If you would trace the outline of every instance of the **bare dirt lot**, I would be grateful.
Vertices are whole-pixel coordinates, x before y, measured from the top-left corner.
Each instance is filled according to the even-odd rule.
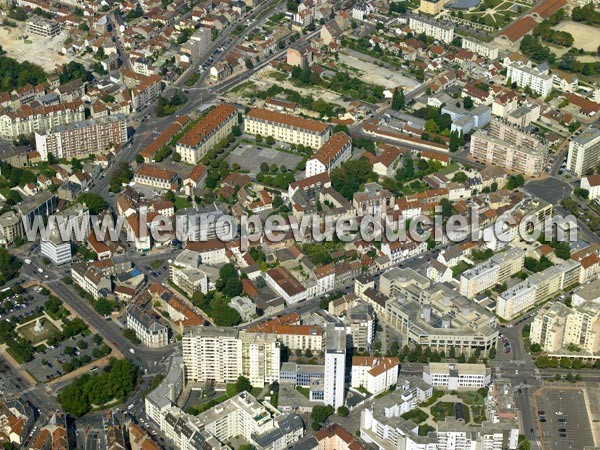
[[[571,21],[564,21],[557,25],[554,29],[570,33],[574,39],[574,48],[582,48],[586,51],[596,51],[600,43],[600,29],[595,27]]]
[[[25,29],[25,24],[21,22],[17,22],[17,28],[0,27],[0,44],[7,53],[8,56],[20,61],[28,61],[40,65],[47,72],[53,72],[57,65],[61,65],[69,62],[72,58],[69,56],[62,56],[58,54],[62,49],[63,43],[66,38],[65,32],[51,39],[38,36],[28,36],[26,41],[17,38],[26,34]]]
[[[357,58],[354,56],[341,53],[340,56],[340,61],[341,61],[349,66],[357,69],[362,72],[359,77],[365,82],[383,86],[390,89],[400,86],[410,90],[417,86],[419,83],[414,79],[402,75],[401,73],[392,71],[375,65],[362,59]]]

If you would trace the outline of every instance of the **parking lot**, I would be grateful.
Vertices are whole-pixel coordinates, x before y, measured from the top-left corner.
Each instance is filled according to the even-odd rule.
[[[278,150],[275,148],[268,148],[246,143],[241,143],[238,147],[231,152],[227,157],[227,161],[230,166],[237,163],[241,169],[250,172],[249,176],[253,176],[260,172],[260,164],[267,163],[268,165],[275,164],[278,168],[283,165],[288,169],[293,169],[302,160],[301,156]]]
[[[594,442],[588,414],[584,392],[582,388],[575,388],[555,386],[543,388],[535,397],[537,406],[536,414],[538,421],[538,430],[543,450],[562,450],[569,449],[578,450],[583,449],[587,446],[593,446]]]

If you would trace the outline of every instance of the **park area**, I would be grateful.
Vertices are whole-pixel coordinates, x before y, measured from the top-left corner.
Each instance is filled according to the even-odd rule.
[[[436,424],[445,421],[447,417],[455,418],[469,424],[478,425],[486,420],[486,411],[485,402],[488,390],[484,388],[477,391],[466,391],[446,393],[440,390],[434,390],[433,396],[427,401],[422,403],[416,408],[402,415],[403,419],[412,421],[420,426],[419,433],[424,436],[428,431],[436,429]]]

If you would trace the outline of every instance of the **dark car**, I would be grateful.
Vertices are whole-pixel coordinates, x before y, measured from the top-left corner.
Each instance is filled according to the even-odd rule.
[[[538,410],[537,413],[539,415],[545,415],[545,411],[541,410]]]
[[[561,433],[566,433],[566,428],[560,428],[557,430]]]
[[[560,433],[560,437],[562,438],[566,438],[567,436],[567,434],[565,433]]]

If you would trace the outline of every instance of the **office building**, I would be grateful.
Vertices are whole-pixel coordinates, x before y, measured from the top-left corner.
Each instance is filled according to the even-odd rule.
[[[127,121],[125,116],[117,114],[105,118],[72,123],[56,127],[51,130],[35,132],[36,148],[42,160],[47,161],[49,152],[56,158],[70,159],[74,158],[85,158],[92,154],[96,155],[106,152],[112,147],[124,144],[127,140]]]
[[[423,380],[434,387],[440,387],[449,390],[476,390],[480,388],[488,386],[491,382],[491,369],[487,368],[484,364],[464,364],[442,363],[429,363],[423,370]]]
[[[472,299],[479,293],[492,288],[497,285],[503,283],[523,269],[525,256],[525,251],[520,248],[512,247],[507,250],[493,256],[489,259],[466,271],[461,275],[460,282],[460,294]]]
[[[324,172],[330,173],[335,168],[339,166],[350,158],[352,154],[352,141],[350,137],[343,132],[338,132],[331,137],[306,163],[306,177],[311,177]]]
[[[410,342],[439,351],[443,351],[447,354],[452,348],[458,353],[472,354],[477,347],[484,356],[497,342],[498,334],[496,317],[490,311],[459,294],[446,284],[436,284],[409,268],[393,268],[383,273],[380,278],[380,290],[367,289],[360,295],[363,300],[378,306],[380,313],[389,324],[405,334]]]
[[[324,404],[333,406],[337,411],[337,408],[344,405],[345,399],[345,383],[346,361],[346,335],[345,328],[336,324],[329,324],[327,327],[325,355],[324,386]]]
[[[546,97],[552,89],[553,79],[547,68],[536,67],[532,67],[530,63],[526,64],[520,61],[510,62],[506,67],[507,71],[506,77],[509,81],[517,84],[518,87],[523,88],[528,88],[533,92],[543,97]]]
[[[559,264],[532,275],[525,280],[511,287],[507,290],[499,295],[497,299],[496,314],[504,320],[511,320],[521,314],[538,304],[557,294],[562,290],[574,285],[579,282],[581,268],[581,264],[573,260],[567,260]]]
[[[325,123],[259,108],[253,108],[246,115],[244,122],[244,131],[249,134],[265,136],[272,136],[275,140],[292,144],[303,145],[315,149],[321,148],[329,139],[331,135],[331,129],[330,125]]]
[[[204,117],[190,128],[177,142],[175,150],[181,157],[182,161],[191,164],[197,164],[206,154],[211,149],[224,138],[231,133],[233,126],[237,125],[237,110],[234,106],[226,104],[219,104]]]
[[[567,169],[572,172],[581,177],[590,169],[595,168],[600,162],[600,129],[594,126],[590,126],[570,141],[567,162]]]
[[[502,167],[508,171],[522,174],[526,176],[536,177],[542,174],[548,155],[548,148],[538,137],[525,131],[518,127],[512,126],[500,119],[491,120],[490,127],[486,130],[478,130],[471,136],[470,153],[473,158],[479,161]]]
[[[58,229],[54,228],[49,235],[48,239],[42,238],[40,245],[40,254],[44,257],[48,258],[52,263],[58,266],[64,264],[71,263],[72,259],[71,244],[70,240],[63,240]]]

